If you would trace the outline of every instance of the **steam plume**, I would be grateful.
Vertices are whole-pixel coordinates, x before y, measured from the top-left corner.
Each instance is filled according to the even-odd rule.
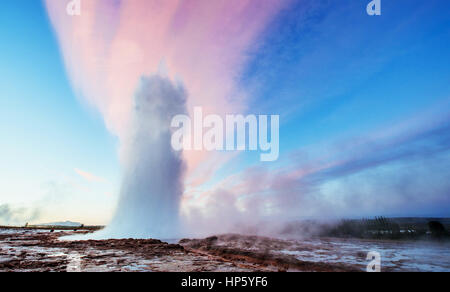
[[[132,127],[126,143],[125,154],[127,158],[124,167],[124,177],[118,209],[113,221],[105,231],[103,237],[132,237],[143,238],[147,237],[170,238],[178,236],[178,215],[180,199],[183,193],[182,177],[183,171],[183,165],[181,154],[172,150],[170,143],[171,132],[170,127],[170,120],[172,116],[185,112],[185,103],[186,97],[184,89],[180,86],[174,86],[170,80],[161,76],[155,75],[148,78],[142,78],[140,88],[135,96]]]

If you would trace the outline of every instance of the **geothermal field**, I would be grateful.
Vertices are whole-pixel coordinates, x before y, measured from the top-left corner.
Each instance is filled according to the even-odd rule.
[[[450,272],[450,0],[361,0],[357,1],[307,0],[53,0],[23,1],[3,0],[0,15],[0,272],[250,272],[254,281],[258,272],[273,272],[267,278],[292,276],[294,287],[304,287],[294,272]],[[157,274],[158,282],[196,288],[192,281],[164,281]],[[156,284],[146,278],[149,288]],[[247,286],[259,287],[257,280]],[[268,287],[277,283],[265,281]]]
[[[69,235],[82,236],[92,231],[68,231],[29,229],[11,229],[2,228],[0,232],[0,272],[176,272],[277,272],[281,271],[332,272],[364,272],[371,259],[367,259],[368,252],[378,252],[381,257],[381,272],[402,272],[406,271],[429,272],[441,272],[450,271],[450,262],[447,256],[450,252],[450,241],[368,239],[321,237],[306,239],[278,239],[260,236],[248,236],[233,234],[214,236],[203,239],[187,239],[162,241],[155,239],[120,239],[71,241]]]

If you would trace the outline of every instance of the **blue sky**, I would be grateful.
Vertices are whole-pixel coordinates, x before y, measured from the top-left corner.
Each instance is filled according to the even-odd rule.
[[[117,142],[105,129],[102,118],[88,106],[75,97],[68,79],[60,56],[59,49],[47,17],[45,9],[40,1],[5,1],[0,12],[0,34],[3,40],[0,44],[0,130],[2,137],[0,145],[1,159],[0,174],[2,178],[0,203],[18,206],[28,206],[32,204],[47,205],[47,200],[60,202],[58,198],[64,198],[56,209],[62,208],[65,212],[55,211],[56,215],[48,217],[55,219],[69,211],[69,216],[74,216],[75,212],[70,212],[68,205],[83,205],[87,202],[94,202],[101,210],[110,197],[104,197],[105,192],[111,193],[119,172],[116,152]],[[75,169],[95,174],[105,179],[104,183],[87,182],[76,173]],[[74,187],[75,183],[93,191],[86,192]],[[66,202],[67,195],[72,198]],[[94,194],[100,190],[101,194]]]
[[[448,129],[450,86],[450,2],[443,0],[382,1],[382,16],[369,17],[365,11],[368,0],[327,1],[293,1],[278,15],[260,37],[253,50],[248,51],[248,63],[236,81],[251,94],[251,113],[281,114],[280,161],[272,165],[260,165],[256,153],[245,153],[225,166],[216,174],[215,181],[251,167],[262,168],[264,172],[276,168],[289,169],[322,162],[318,157],[329,156],[327,162],[347,161],[305,178],[313,190],[308,190],[315,199],[304,204],[331,202],[339,209],[335,216],[415,215],[426,216],[450,216],[449,150]],[[0,150],[1,204],[7,204],[16,209],[36,207],[43,210],[39,220],[76,220],[104,223],[113,209],[120,181],[120,169],[117,156],[118,140],[107,131],[102,118],[95,110],[75,95],[68,79],[53,30],[48,20],[45,9],[40,1],[4,0],[0,14]],[[388,197],[409,197],[412,204],[403,207],[404,199],[392,204],[381,203],[378,208],[361,208],[361,212],[352,211],[357,205],[342,203],[348,200],[378,202],[372,197],[381,190]],[[426,203],[407,187],[415,176],[422,179],[414,188],[430,195],[430,201]],[[340,171],[352,164],[352,172]],[[308,159],[296,162],[298,154]],[[296,185],[287,191],[298,190]],[[441,135],[430,135],[438,130]],[[88,211],[86,205],[95,206]],[[354,191],[357,185],[362,191]]]
[[[262,177],[268,172],[274,185],[286,178],[280,172],[297,167],[302,169],[314,164],[319,168],[328,164],[339,164],[313,173],[280,189],[270,186],[266,190],[268,196],[283,197],[286,193],[295,198],[293,210],[287,211],[293,216],[314,216],[318,213],[354,217],[381,215],[392,216],[450,216],[449,193],[448,129],[450,81],[450,51],[450,4],[444,1],[383,1],[382,16],[369,18],[365,11],[366,1],[294,1],[293,5],[281,13],[261,39],[256,50],[249,52],[250,62],[240,78],[240,84],[252,93],[252,101],[248,112],[281,114],[280,161],[272,165],[261,166],[257,154],[247,154],[219,170],[219,177],[247,169],[249,164],[255,168],[254,173]],[[434,129],[444,127],[438,138],[425,133]],[[361,165],[350,171],[339,171],[351,165]],[[396,141],[410,135],[407,142]],[[414,136],[427,135],[422,141]],[[260,196],[251,192],[245,196]]]
[[[256,83],[255,105],[268,104],[262,111],[266,112],[275,106],[277,112],[294,111],[284,119],[286,131],[293,134],[282,135],[287,140],[283,145],[288,146],[293,137],[300,136],[303,143],[313,143],[343,132],[359,133],[399,120],[439,100],[447,98],[450,91],[449,74],[450,55],[448,49],[450,42],[449,4],[444,1],[409,1],[384,1],[382,17],[368,17],[365,13],[365,1],[299,1],[296,9],[288,9],[276,22],[271,31],[263,40],[264,44],[250,64],[244,80]],[[298,147],[298,141],[293,140],[292,147]],[[307,126],[299,127],[300,123]]]

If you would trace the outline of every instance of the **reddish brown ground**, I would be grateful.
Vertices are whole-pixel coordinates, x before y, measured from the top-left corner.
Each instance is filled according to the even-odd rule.
[[[255,271],[260,269],[255,264],[247,267],[232,263],[213,256],[203,255],[185,250],[181,245],[164,243],[158,240],[136,240],[132,239],[114,240],[65,241],[59,240],[60,237],[75,234],[68,231],[52,233],[48,232],[24,230],[10,230],[6,233],[0,233],[0,271],[129,271]]]
[[[355,269],[342,266],[301,262],[290,256],[274,256],[269,253],[245,251],[238,248],[226,248],[214,245],[218,241],[213,238],[202,240],[183,240],[178,244],[170,244],[153,239],[143,240],[128,239],[114,240],[62,241],[60,237],[75,234],[67,231],[51,233],[47,231],[21,230],[10,230],[0,233],[0,271],[134,271],[280,271],[291,270],[314,271],[349,271]],[[77,235],[84,232],[76,232]]]
[[[228,271],[234,272],[249,271],[303,271],[322,272],[335,271],[339,272],[356,271],[364,271],[367,264],[367,252],[375,250],[382,254],[382,271],[450,271],[450,260],[442,254],[450,253],[450,245],[440,244],[380,241],[368,241],[330,238],[297,240],[284,240],[257,236],[227,235],[216,236],[203,239],[183,239],[177,244],[169,244],[156,239],[138,240],[132,239],[108,240],[66,241],[60,238],[72,234],[82,235],[83,231],[73,232],[65,231],[52,233],[44,230],[0,229],[0,272],[9,271],[94,271],[98,272],[111,271],[152,271],[205,272]]]
[[[247,236],[233,234],[229,235],[214,236],[204,239],[196,239],[192,240],[184,239],[179,242],[188,250],[207,255],[213,255],[232,262],[249,263],[267,268],[271,270],[284,271],[331,272],[356,272],[361,271],[360,267],[344,264],[336,264],[316,262],[304,261],[298,260],[295,256],[284,254],[278,251],[288,249],[293,244],[289,241],[257,236]]]

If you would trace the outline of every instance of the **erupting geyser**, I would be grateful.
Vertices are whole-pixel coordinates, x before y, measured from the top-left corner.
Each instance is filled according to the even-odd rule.
[[[180,203],[184,182],[188,193],[212,177],[215,170],[225,159],[217,153],[198,151],[176,153],[171,146],[171,136],[170,121],[176,115],[185,114],[196,106],[202,106],[206,115],[213,114],[221,116],[230,113],[241,113],[245,108],[246,94],[235,84],[236,76],[240,74],[247,57],[259,35],[287,1],[227,0],[207,0],[185,1],[169,0],[83,1],[78,15],[74,16],[66,14],[67,1],[45,0],[47,11],[56,34],[68,74],[75,91],[101,114],[109,131],[117,137],[120,142],[119,152],[123,178],[118,206],[111,222],[105,230],[93,235],[97,238],[143,238],[154,237],[166,239],[176,237],[178,233]],[[144,77],[157,70],[162,59],[169,73],[168,78],[156,75]],[[181,79],[186,90],[172,82],[176,78]],[[182,215],[188,217],[203,213],[194,211]],[[184,168],[183,159],[186,163],[186,179],[183,179]],[[186,91],[190,93],[186,102]],[[211,222],[201,218],[201,222]]]
[[[132,125],[124,146],[125,155],[124,176],[117,212],[110,226],[104,232],[108,237],[167,238],[175,237],[178,233],[178,219],[180,199],[183,193],[183,164],[181,152],[175,152],[171,146],[171,135],[170,122],[172,117],[180,113],[185,113],[185,91],[181,85],[174,86],[169,79],[155,75],[148,78],[142,77],[140,87],[135,96]]]

